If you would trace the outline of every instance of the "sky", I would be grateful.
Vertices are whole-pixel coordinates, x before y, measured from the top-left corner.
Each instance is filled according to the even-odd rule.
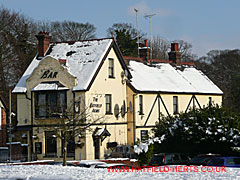
[[[83,23],[89,22],[97,28],[96,34],[99,39],[107,36],[106,30],[115,23],[130,23],[136,28],[136,13],[134,9],[138,9],[138,19],[139,29],[147,34],[147,37],[150,37],[150,20],[143,17],[146,15],[156,14],[151,19],[152,36],[159,36],[164,39],[170,41],[179,40],[183,40],[192,44],[193,48],[193,53],[198,55],[198,57],[206,55],[206,53],[212,50],[237,49],[240,47],[240,25],[239,21],[240,13],[240,0],[152,0],[67,0],[42,0],[38,1],[34,0],[0,0],[0,6],[23,13],[25,15],[35,20],[58,21],[68,20]]]

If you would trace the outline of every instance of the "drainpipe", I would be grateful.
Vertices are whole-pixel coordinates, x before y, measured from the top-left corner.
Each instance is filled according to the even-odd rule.
[[[75,92],[72,91],[73,94],[73,117],[75,119]],[[75,154],[74,154],[74,161],[76,159],[75,156],[76,156],[76,148],[75,149],[74,152]],[[75,132],[72,133],[74,134],[74,144],[75,144]],[[75,122],[73,122],[75,127]],[[76,147],[76,146],[75,146]]]
[[[9,90],[9,126],[10,136],[9,140],[10,144],[10,163],[12,160],[12,127],[11,112],[11,87]]]
[[[29,133],[30,139],[31,150],[31,154],[30,157],[33,162],[33,153],[32,155],[33,151],[33,141],[32,143],[33,139],[32,140],[33,132],[33,104],[32,100],[33,98],[32,99],[33,95],[32,91],[31,93],[31,97],[30,99],[27,95],[27,91],[25,94],[26,100],[27,98],[30,102],[31,100],[31,112],[30,117],[31,115],[30,119],[31,117],[31,129]]]
[[[33,162],[33,138],[32,140],[33,132],[33,101],[32,103],[33,99],[32,96],[33,98],[33,94],[31,91],[31,125],[30,136],[31,150],[31,159]]]
[[[134,141],[133,141],[135,145],[136,140],[135,142],[136,136],[136,128],[135,115],[135,96],[138,94],[133,94],[133,135]]]
[[[27,91],[25,94],[26,99],[30,100],[31,112],[30,110],[31,114],[30,112],[31,124],[31,129],[29,133],[30,139],[30,144],[31,148],[30,146],[31,150],[30,148],[31,152],[30,158],[33,162],[33,141],[32,143],[33,139],[32,140],[33,132],[33,101],[32,103],[33,98],[32,97],[33,97],[33,93],[31,91],[31,98],[30,99],[27,95]]]

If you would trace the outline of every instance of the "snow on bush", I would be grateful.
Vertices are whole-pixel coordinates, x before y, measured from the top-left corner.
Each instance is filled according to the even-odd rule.
[[[150,145],[155,143],[156,142],[160,144],[164,139],[165,137],[165,135],[162,135],[161,138],[156,137],[156,138],[151,139],[151,138],[147,140],[149,141],[145,142],[141,142],[137,145],[134,145],[134,152],[138,154],[139,156],[139,154],[145,152],[143,153],[147,153],[148,151],[148,149]]]
[[[216,106],[212,106],[214,105],[201,109],[193,109],[186,113],[181,113],[175,116],[162,117],[154,130],[155,134],[155,137],[161,137],[164,133],[165,139],[161,144],[161,150],[177,148],[178,151],[189,152],[202,151],[215,151],[215,153],[223,153],[228,152],[229,148],[232,147],[240,146],[240,118],[239,114],[232,112],[231,110],[224,107]]]

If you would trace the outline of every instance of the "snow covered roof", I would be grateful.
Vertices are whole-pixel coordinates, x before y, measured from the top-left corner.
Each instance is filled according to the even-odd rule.
[[[100,40],[76,42],[70,45],[71,44],[65,43],[61,43],[53,45],[52,50],[49,54],[52,57],[58,59],[66,59],[66,66],[71,74],[72,74],[76,77],[78,82],[77,85],[72,89],[75,90],[86,90],[96,71],[112,42],[112,39],[104,39]]]
[[[189,93],[212,94],[223,94],[223,92],[205,75],[199,70],[192,66],[185,66],[181,69],[174,67],[168,63],[159,63],[152,66],[146,65],[140,62],[133,61],[129,61],[129,69],[132,76],[131,84],[135,89],[139,91],[158,92],[181,93]]]
[[[72,90],[86,90],[99,66],[102,60],[106,54],[110,46],[113,41],[112,39],[99,39],[97,40],[81,41],[69,43],[57,43],[51,44],[49,49],[46,55],[50,56],[58,60],[61,59],[66,59],[66,63],[65,68],[67,68],[68,72],[77,78],[77,85]],[[35,57],[23,75],[14,89],[12,93],[25,93],[27,89],[26,86],[26,79],[30,76],[41,60],[39,60]]]
[[[33,91],[48,90],[67,90],[68,88],[63,86],[62,84],[55,82],[54,83],[50,82],[44,82],[42,83],[41,83],[36,86],[31,90]]]
[[[26,81],[29,76],[30,76],[33,71],[38,65],[40,61],[35,57],[31,63],[28,67],[27,69],[22,76],[21,79],[20,79],[15,87],[12,92],[15,93],[22,93],[26,92],[27,88],[26,90]]]
[[[105,128],[97,128],[94,133],[94,136],[110,136],[111,135],[107,129]]]

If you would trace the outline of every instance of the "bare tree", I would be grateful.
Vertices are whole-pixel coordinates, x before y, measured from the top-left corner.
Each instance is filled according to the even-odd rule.
[[[170,44],[169,41],[168,41],[164,39],[159,36],[155,36],[154,38],[153,36],[152,45],[152,53],[153,59],[164,59],[162,60],[168,59],[168,52],[170,48]]]
[[[184,62],[191,62],[195,60],[197,60],[197,55],[193,54],[192,51],[192,44],[189,43],[185,41],[181,40],[175,40],[174,42],[178,43],[179,45],[179,50],[181,54],[181,60]]]
[[[14,12],[10,12],[9,10],[2,7],[0,7],[0,85],[1,91],[5,92],[7,89],[7,76],[6,72],[7,70],[6,68],[7,64],[7,60],[11,55],[11,48],[8,43],[7,40],[6,36],[12,23],[14,22],[18,14]]]
[[[8,88],[14,86],[25,70],[34,56],[35,52],[34,35],[35,34],[34,29],[34,23],[31,19],[13,11],[11,11],[3,7],[0,7],[0,91],[6,92],[4,94],[8,95]]]
[[[39,22],[38,23],[38,27],[39,31],[47,31],[51,33],[53,42],[54,41],[76,41],[90,39],[96,38],[95,31],[96,33],[96,29],[93,24],[87,23],[81,23],[70,21],[62,21],[64,22],[57,21],[53,22],[45,21],[41,21]]]
[[[153,58],[160,59],[168,59],[168,53],[170,50],[171,43],[169,41],[162,38],[158,36],[157,36],[153,38],[152,47]],[[174,43],[178,43],[179,45],[179,50],[181,54],[181,61],[186,62],[191,62],[197,59],[197,57],[196,55],[192,53],[192,45],[189,43],[185,41],[181,40],[175,40]]]
[[[73,139],[75,143],[75,137],[79,137],[79,140],[82,139],[82,141],[77,143],[81,143],[81,146],[85,145],[84,144],[83,140],[85,137],[87,131],[93,131],[93,130],[92,126],[97,123],[98,124],[100,124],[104,122],[104,115],[100,116],[93,115],[90,111],[90,109],[88,106],[82,105],[80,110],[78,108],[78,112],[73,111],[73,107],[71,106],[66,109],[62,106],[62,113],[56,113],[56,114],[60,119],[58,124],[54,127],[54,132],[55,130],[56,137],[61,139],[63,143],[63,166],[66,166],[67,152],[67,145],[71,139]]]

